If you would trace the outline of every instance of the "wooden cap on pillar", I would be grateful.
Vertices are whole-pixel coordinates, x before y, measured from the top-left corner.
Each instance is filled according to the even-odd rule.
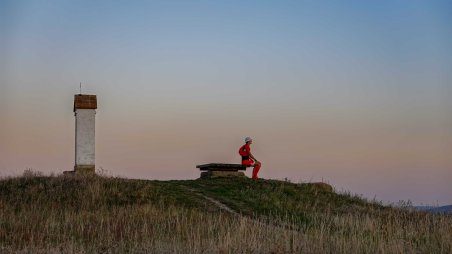
[[[76,109],[97,109],[97,96],[95,95],[89,95],[78,94],[74,95],[74,113]]]

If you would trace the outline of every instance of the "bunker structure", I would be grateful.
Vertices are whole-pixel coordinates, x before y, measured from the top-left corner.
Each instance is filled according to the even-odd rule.
[[[241,164],[235,164],[213,163],[208,163],[210,164],[197,165],[196,167],[200,169],[201,173],[200,178],[207,178],[228,177],[245,177],[245,176],[244,172],[240,172],[240,171],[244,171],[246,170],[246,166]]]
[[[97,106],[97,99],[96,95],[75,94],[74,97],[74,107],[73,107],[75,118],[75,160],[74,173],[95,173],[95,117]]]

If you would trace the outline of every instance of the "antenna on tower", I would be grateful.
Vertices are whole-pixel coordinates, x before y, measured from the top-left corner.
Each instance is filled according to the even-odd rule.
[[[82,87],[81,89],[82,85],[80,81],[80,96],[82,93]]]

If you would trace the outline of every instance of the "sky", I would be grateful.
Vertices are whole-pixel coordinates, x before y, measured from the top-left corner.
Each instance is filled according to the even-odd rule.
[[[5,1],[0,1],[0,177],[18,175],[30,168],[48,174],[72,170],[74,165],[74,130],[73,97],[82,81],[82,93],[98,95],[98,107],[96,117],[96,168],[109,175],[145,179],[194,179],[200,177],[195,165],[213,162],[240,163],[238,149],[247,135],[253,138],[252,152],[263,164],[259,177],[300,182],[326,181],[340,192],[348,192],[389,203],[409,200],[416,205],[444,205],[452,203],[452,1],[444,1],[132,1]]]

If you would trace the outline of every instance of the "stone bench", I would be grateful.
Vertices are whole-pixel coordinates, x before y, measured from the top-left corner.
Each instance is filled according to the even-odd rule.
[[[239,164],[235,164],[213,163],[208,163],[210,164],[197,165],[196,168],[199,168],[201,172],[201,178],[205,178],[226,177],[245,177],[244,173],[238,171],[244,171],[246,170],[246,166]]]

